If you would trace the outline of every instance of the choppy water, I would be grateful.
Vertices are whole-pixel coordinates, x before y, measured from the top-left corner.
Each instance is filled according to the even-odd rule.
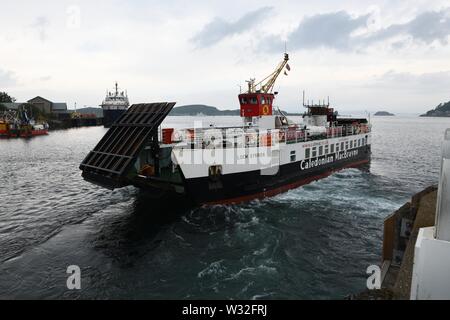
[[[242,205],[189,209],[180,204],[163,204],[147,198],[131,187],[111,192],[87,183],[81,179],[78,165],[106,131],[100,127],[51,132],[50,136],[24,140],[0,140],[0,299],[23,298],[132,298],[169,299],[173,298],[280,299],[340,298],[364,289],[366,267],[380,262],[383,219],[407,201],[416,192],[437,181],[439,166],[440,143],[446,128],[450,126],[450,119],[404,118],[373,118],[373,156],[370,168],[344,170],[328,178],[275,197]],[[82,291],[70,292],[66,289],[66,268],[70,265],[80,265],[82,272]],[[168,118],[168,126],[193,119]],[[229,125],[240,120],[233,117],[224,117],[219,120]]]

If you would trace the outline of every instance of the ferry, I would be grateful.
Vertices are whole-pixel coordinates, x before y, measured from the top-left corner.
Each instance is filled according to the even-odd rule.
[[[103,124],[105,128],[110,128],[115,121],[124,113],[125,113],[129,106],[129,101],[128,96],[126,91],[119,91],[119,87],[117,81],[115,84],[115,92],[108,92],[105,98],[100,106],[103,110]]]
[[[248,91],[238,95],[242,123],[232,127],[199,127],[181,129],[171,128],[161,128],[161,124],[176,103],[171,102],[136,104],[123,114],[80,165],[83,178],[92,183],[111,189],[132,185],[155,194],[179,195],[199,205],[234,204],[273,196],[328,176],[343,168],[358,167],[369,163],[371,155],[371,125],[366,118],[341,118],[328,103],[311,104],[302,102],[306,110],[301,123],[296,123],[280,110],[275,110],[274,101],[278,93],[273,91],[275,81],[283,71],[290,70],[289,55],[285,54],[284,59],[272,73],[258,84],[255,79],[248,80]]]

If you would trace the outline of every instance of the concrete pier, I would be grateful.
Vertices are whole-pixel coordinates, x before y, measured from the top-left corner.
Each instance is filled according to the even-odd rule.
[[[396,299],[409,300],[450,299],[450,277],[447,276],[450,269],[450,129],[447,129],[442,146],[441,169],[438,187],[430,187],[415,195],[412,200],[386,219],[384,225],[383,255],[382,270],[382,290],[367,291],[353,298],[356,299]]]

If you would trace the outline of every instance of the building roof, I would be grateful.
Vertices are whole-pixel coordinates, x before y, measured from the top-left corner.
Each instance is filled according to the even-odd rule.
[[[47,101],[45,102],[53,103],[53,102],[40,96],[38,96],[34,98],[27,101],[30,103],[34,100],[38,100],[36,99]]]
[[[52,110],[55,111],[67,111],[67,104],[65,103],[53,103],[52,106]]]

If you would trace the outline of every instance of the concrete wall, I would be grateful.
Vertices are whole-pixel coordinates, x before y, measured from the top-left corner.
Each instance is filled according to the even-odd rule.
[[[434,237],[435,227],[420,229],[415,248],[414,267],[411,288],[411,300],[450,300],[450,242],[439,240]]]

